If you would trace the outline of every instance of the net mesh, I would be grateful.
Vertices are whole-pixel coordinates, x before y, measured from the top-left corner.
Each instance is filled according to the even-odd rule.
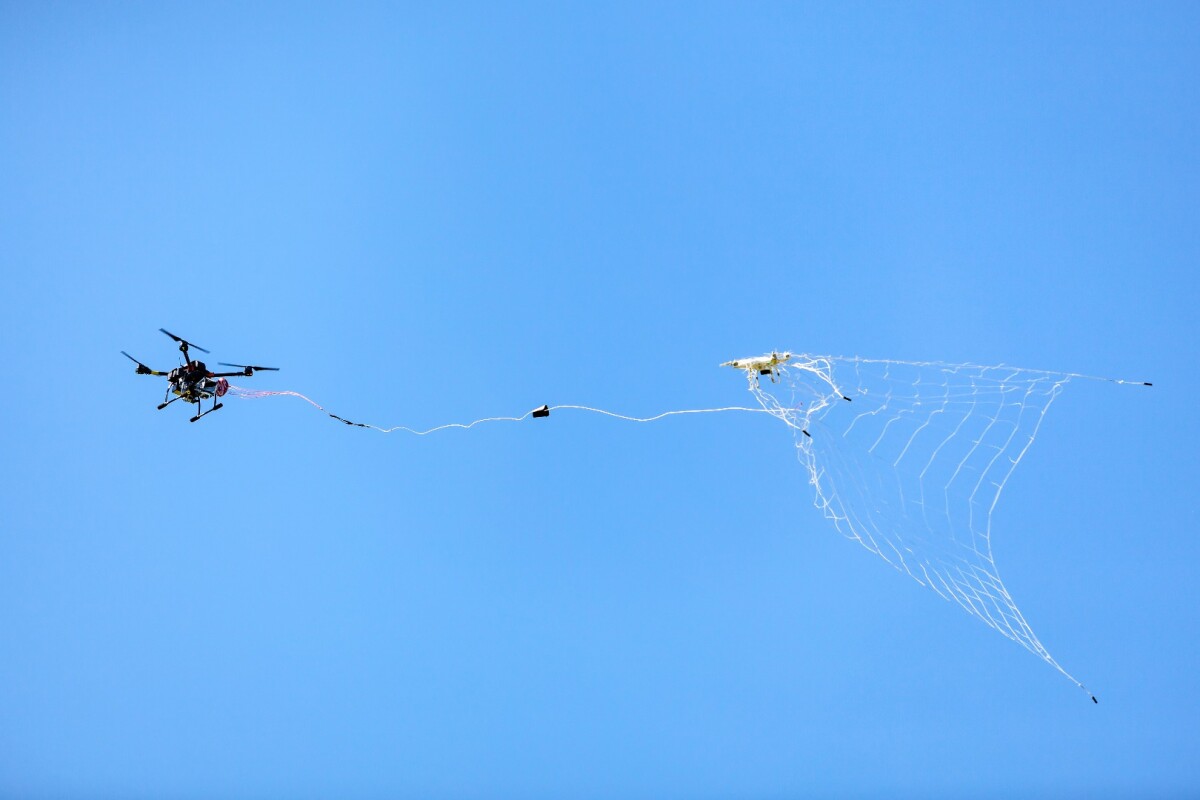
[[[897,569],[1037,655],[1083,689],[1083,685],[1063,669],[1040,642],[1005,587],[993,559],[991,517],[1004,486],[1031,445],[1050,406],[1072,376],[1010,367],[901,362],[837,357],[795,356],[777,371],[777,383],[750,373],[750,388],[765,410],[787,423],[794,431],[798,456],[815,491],[815,504],[839,531]]]

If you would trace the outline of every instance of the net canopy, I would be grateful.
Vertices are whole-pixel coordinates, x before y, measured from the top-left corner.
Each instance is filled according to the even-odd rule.
[[[1085,688],[1056,661],[1038,639],[1002,581],[992,550],[992,514],[1007,481],[1034,441],[1047,410],[1072,377],[1087,377],[1009,367],[906,362],[802,355],[777,368],[772,381],[750,374],[750,389],[764,409],[793,429],[799,461],[806,467],[816,506],[842,534],[1047,662],[1080,687]]]

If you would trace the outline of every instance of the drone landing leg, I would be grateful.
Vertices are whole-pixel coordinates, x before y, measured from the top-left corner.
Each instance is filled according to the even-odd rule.
[[[195,422],[201,418],[223,407],[223,404],[214,401],[214,406],[207,411],[198,414],[190,419],[190,422]],[[197,407],[199,408],[199,403],[197,403]]]
[[[166,401],[158,405],[156,409],[161,410],[172,403],[179,398],[177,397]]]

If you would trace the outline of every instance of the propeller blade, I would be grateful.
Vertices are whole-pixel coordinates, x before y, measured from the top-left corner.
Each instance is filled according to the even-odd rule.
[[[219,365],[226,366],[235,367],[243,369],[249,369],[255,371],[279,371],[279,368],[236,364],[225,362],[218,362]]]
[[[159,373],[153,370],[124,351],[119,351],[124,355],[136,364],[137,364],[137,374],[162,375],[166,373]]]
[[[161,327],[159,330],[174,340],[183,344],[186,344],[189,348],[198,350],[205,353],[210,353],[210,351],[181,338]]]

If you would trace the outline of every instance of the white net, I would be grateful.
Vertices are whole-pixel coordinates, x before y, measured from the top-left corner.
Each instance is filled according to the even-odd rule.
[[[750,388],[764,408],[794,430],[799,459],[805,465],[815,492],[815,504],[838,530],[896,568],[1037,655],[1083,689],[1083,685],[1063,669],[1040,642],[1002,582],[991,551],[991,516],[1004,486],[1034,440],[1048,408],[1072,376],[1010,367],[899,362],[836,357],[796,356],[777,369],[778,383],[750,372]]]
[[[580,405],[545,405],[519,416],[490,417],[466,423],[450,423],[422,430],[401,425],[385,428],[335,415],[313,400],[294,391],[258,391],[230,385],[229,394],[246,400],[288,395],[305,401],[341,424],[388,433],[400,431],[419,436],[495,422],[521,422],[566,409],[646,424],[672,416],[732,412],[769,413],[792,427],[800,460],[808,469],[816,504],[839,531],[922,584],[1037,655],[1083,689],[1083,685],[1061,667],[1040,642],[1008,593],[995,566],[991,544],[991,517],[1004,485],[1033,442],[1048,408],[1068,381],[1077,378],[1146,385],[1141,382],[1008,367],[776,354],[722,364],[744,370],[761,408],[727,407],[668,411],[643,418]]]

